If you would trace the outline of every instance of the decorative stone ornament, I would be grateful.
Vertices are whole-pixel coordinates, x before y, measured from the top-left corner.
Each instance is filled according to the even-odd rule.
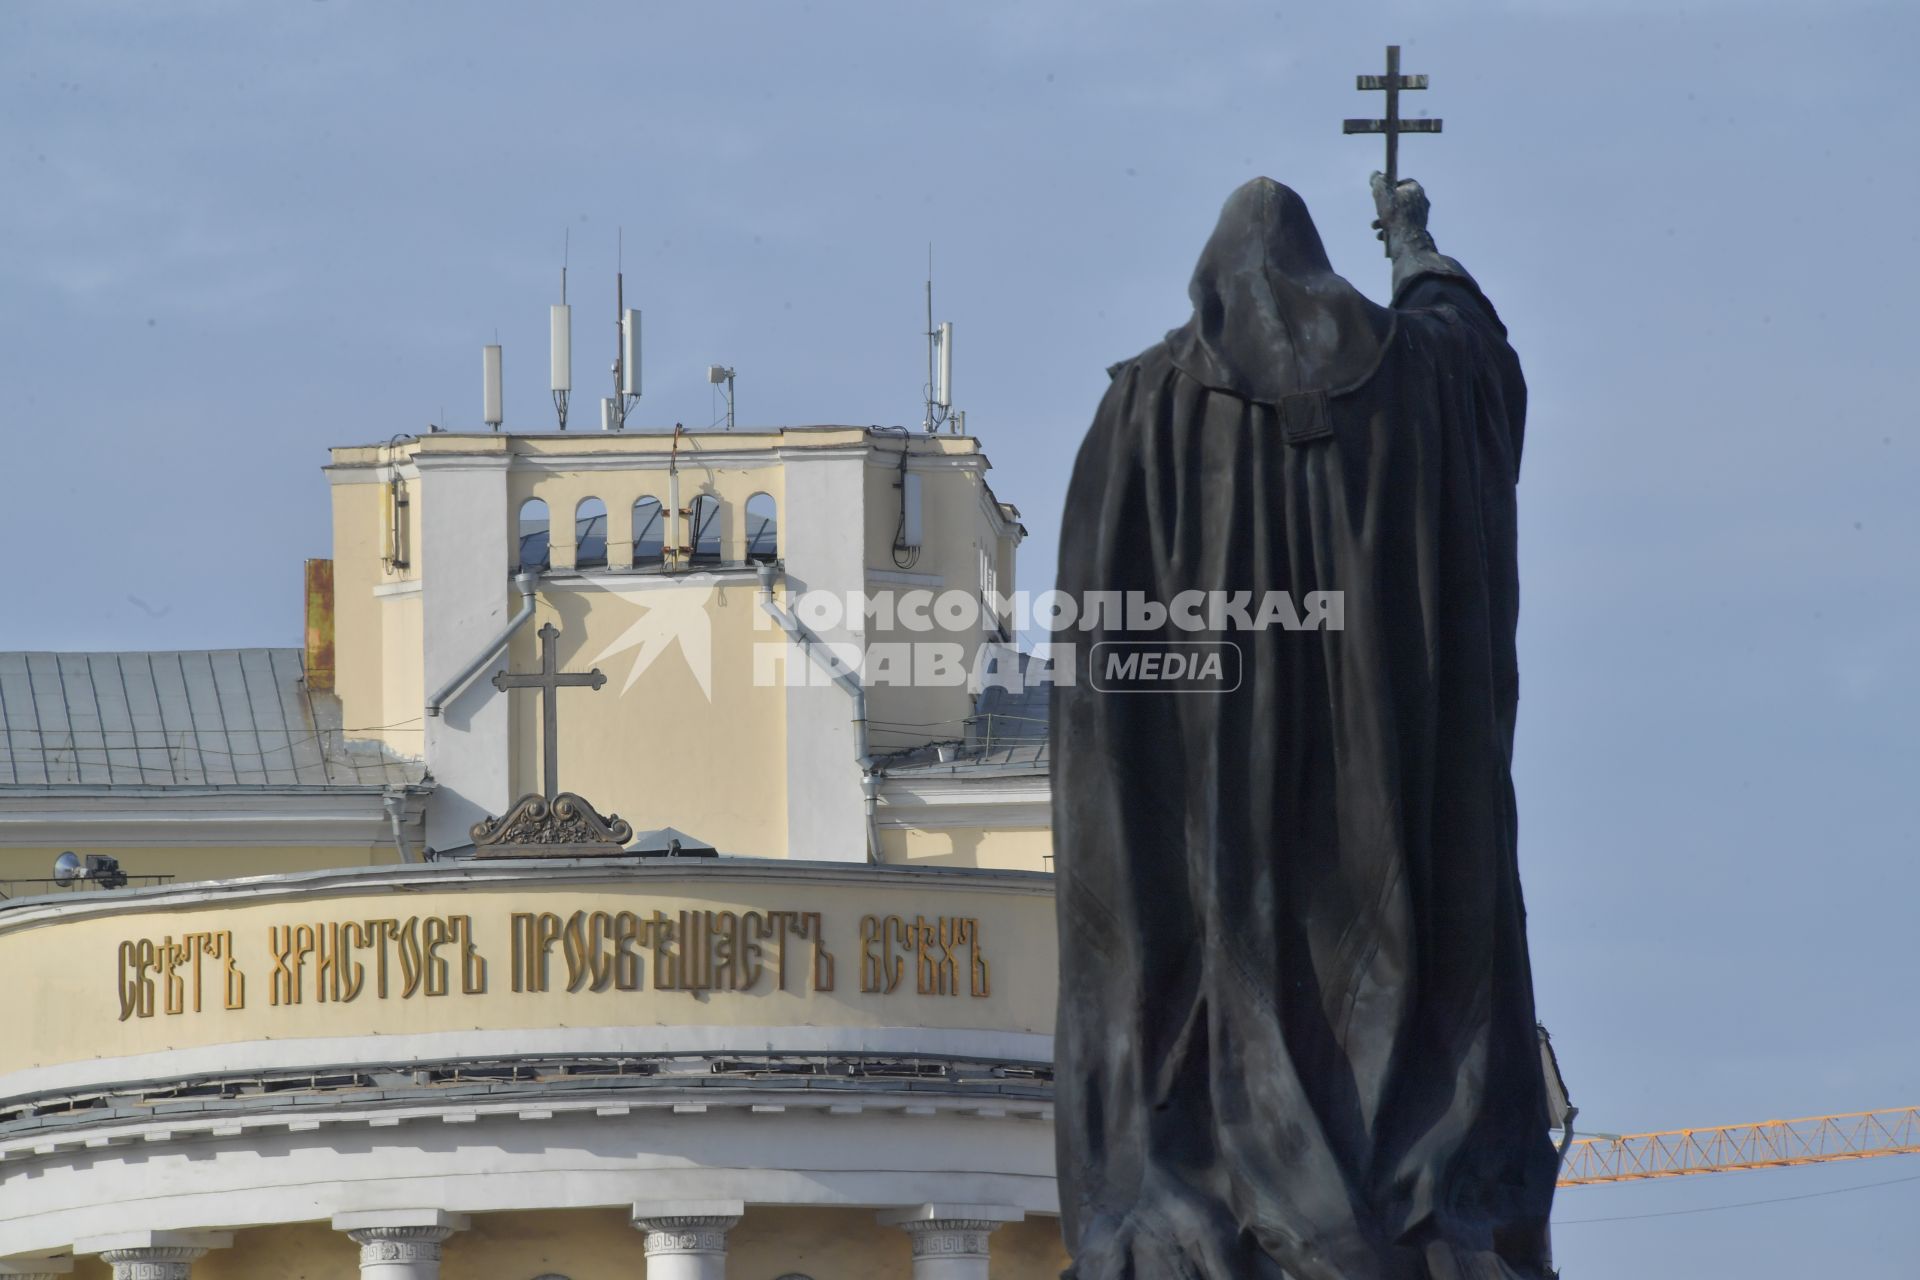
[[[653,1219],[646,1224],[645,1249],[649,1258],[667,1254],[692,1254],[725,1253],[727,1231],[739,1220],[733,1217],[713,1216],[689,1216],[683,1217]]]
[[[976,1258],[984,1262],[988,1257],[988,1238],[991,1231],[1000,1224],[983,1220],[954,1218],[950,1219],[936,1219],[903,1225],[911,1234],[912,1252],[916,1258],[930,1257]]]
[[[349,1237],[360,1245],[360,1265],[362,1269],[385,1264],[393,1264],[413,1268],[421,1264],[432,1264],[436,1269],[442,1258],[442,1244],[453,1232],[448,1228],[416,1227],[393,1227],[389,1228],[367,1228],[348,1232]]]
[[[567,857],[623,854],[634,833],[630,824],[615,815],[601,816],[588,801],[572,793],[560,793],[550,801],[541,795],[525,795],[503,816],[486,818],[471,828],[476,857]]]

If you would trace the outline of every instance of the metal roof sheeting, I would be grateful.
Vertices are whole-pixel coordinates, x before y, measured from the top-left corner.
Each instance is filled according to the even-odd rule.
[[[976,699],[975,715],[965,722],[964,739],[925,743],[875,756],[878,771],[892,777],[997,769],[1023,769],[1045,773],[1049,767],[1050,687],[1045,683],[1026,679],[1032,654],[1019,654],[1020,689],[1010,689],[998,684],[985,687]],[[876,721],[884,734],[888,726]]]
[[[246,787],[403,785],[420,781],[425,770],[419,762],[398,759],[375,744],[345,742],[336,698],[310,695],[304,683],[300,648],[236,650],[103,653],[0,652],[0,787],[84,786],[89,787]]]

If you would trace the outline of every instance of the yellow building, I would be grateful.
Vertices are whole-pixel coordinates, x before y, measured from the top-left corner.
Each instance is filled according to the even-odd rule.
[[[309,564],[305,647],[204,653],[0,654],[0,968],[0,1275],[113,1274],[127,1280],[283,1275],[452,1276],[762,1279],[1051,1277],[1064,1265],[1055,1218],[1050,1068],[1055,991],[1044,689],[1010,645],[1019,515],[994,495],[975,439],[845,426],[770,431],[426,436],[332,453],[333,556]]]

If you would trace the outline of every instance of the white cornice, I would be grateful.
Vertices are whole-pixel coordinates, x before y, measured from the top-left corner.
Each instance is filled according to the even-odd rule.
[[[715,859],[504,859],[344,868],[118,890],[114,893],[0,904],[0,932],[51,922],[225,902],[272,902],[319,894],[453,890],[507,884],[532,890],[561,886],[678,881],[757,885],[799,882],[864,888],[917,886],[1024,896],[1044,896],[1052,893],[1052,877],[1048,873],[966,868],[923,868],[778,859],[723,857]]]
[[[781,460],[786,462],[841,461],[869,458],[876,451],[871,443],[861,444],[808,447],[787,447],[778,451]]]
[[[946,585],[946,575],[921,573],[869,568],[865,571],[869,583],[926,588],[940,588]]]
[[[908,455],[907,470],[922,472],[953,470],[984,472],[990,468],[983,455],[977,453],[967,454],[931,454],[913,453]],[[898,470],[900,465],[898,450],[888,451],[875,449],[868,456],[868,465],[877,469]]]
[[[724,1056],[755,1054],[930,1056],[1041,1064],[1052,1060],[1053,1038],[1050,1033],[978,1028],[935,1028],[910,1025],[841,1027],[800,1025],[727,1027],[647,1024],[643,1026],[521,1028],[424,1032],[405,1035],[358,1035],[259,1039],[29,1068],[0,1077],[0,1098],[18,1098],[46,1092],[244,1072],[294,1071],[319,1067],[361,1067],[413,1062],[471,1062],[528,1057],[631,1055]]]
[[[849,1121],[852,1117],[947,1116],[965,1119],[1051,1121],[1055,1106],[1043,1096],[1023,1097],[983,1092],[940,1094],[921,1089],[908,1093],[894,1080],[873,1079],[826,1092],[740,1087],[660,1087],[596,1091],[598,1096],[568,1097],[576,1082],[562,1078],[543,1082],[510,1100],[430,1099],[395,1106],[392,1100],[307,1105],[297,1113],[289,1112],[274,1095],[264,1095],[257,1108],[231,1108],[218,1113],[113,1121],[0,1141],[0,1161],[44,1158],[137,1142],[172,1143],[202,1139],[227,1139],[332,1129],[396,1128],[420,1122],[469,1123],[490,1120],[536,1124],[575,1117],[598,1122],[652,1111],[684,1115],[739,1112],[760,1116],[793,1113]],[[1048,1056],[1033,1061],[1050,1061],[1051,1037],[1031,1037],[1047,1048]],[[295,1062],[297,1068],[311,1068],[312,1060]],[[970,1052],[960,1055],[978,1060],[982,1055]],[[859,1054],[877,1052],[861,1045]]]
[[[237,791],[176,796],[150,790],[136,796],[108,791],[80,795],[43,793],[29,796],[0,792],[0,848],[88,846],[165,848],[388,845],[393,837],[380,787],[332,793]],[[411,838],[417,844],[424,793],[410,793],[405,821]],[[166,871],[157,866],[127,869],[134,873]]]
[[[1059,1212],[1053,1173],[1052,1103],[1044,1099],[921,1086],[912,1091],[839,1090],[803,1097],[798,1090],[606,1090],[599,1100],[446,1098],[384,1104],[314,1099],[298,1109],[264,1103],[222,1115],[204,1113],[129,1118],[0,1141],[0,1255],[31,1257],[68,1250],[76,1241],[128,1231],[197,1231],[306,1222],[324,1230],[338,1215],[417,1204],[450,1214],[603,1207],[629,1209],[636,1203],[697,1200],[769,1205],[892,1208],[903,1215],[961,1200],[995,1217]]]
[[[415,465],[420,473],[452,473],[472,471],[503,471],[509,469],[514,460],[509,455],[491,452],[455,453],[430,452],[415,455]]]
[[[682,450],[675,459],[662,452],[568,455],[563,454],[515,455],[512,469],[516,471],[547,473],[650,471],[665,471],[676,464],[681,470],[724,470],[776,465],[782,461],[783,450],[758,448],[738,451]]]
[[[321,469],[329,484],[333,486],[383,483],[393,479],[412,481],[418,478],[418,470],[409,459],[405,462],[373,461],[328,464]]]
[[[1014,775],[998,774],[982,776],[956,772],[944,774],[885,778],[878,793],[877,822],[885,828],[943,829],[948,828],[1042,829],[1051,827],[1051,788],[1049,775],[1043,772]]]
[[[980,486],[978,497],[983,511],[988,516],[989,524],[996,536],[1014,535],[1017,542],[1024,534],[1024,530],[1017,520],[1009,520],[1003,505],[994,495],[990,487],[984,484]]]
[[[669,574],[656,568],[642,569],[598,568],[585,570],[549,569],[540,576],[541,589],[564,590],[612,590],[621,592],[703,586],[711,582],[727,585],[757,583],[758,567],[753,564],[725,564]]]

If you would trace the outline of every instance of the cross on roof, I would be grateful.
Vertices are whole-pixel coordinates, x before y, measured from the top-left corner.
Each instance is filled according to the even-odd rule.
[[[538,633],[542,643],[542,671],[537,674],[513,674],[503,670],[493,677],[494,686],[504,691],[516,688],[537,688],[542,694],[542,734],[545,800],[552,802],[558,794],[557,779],[557,690],[565,686],[585,686],[597,689],[607,681],[598,667],[583,673],[563,673],[558,670],[558,658],[555,642],[561,632],[550,622],[543,625]]]
[[[1428,88],[1428,75],[1404,75],[1400,74],[1400,45],[1388,45],[1386,49],[1386,73],[1382,75],[1356,75],[1356,89],[1363,91],[1384,90],[1387,113],[1384,119],[1346,119],[1343,123],[1343,134],[1382,133],[1386,139],[1385,178],[1390,191],[1397,183],[1398,140],[1401,133],[1438,133],[1442,131],[1442,122],[1439,118],[1406,120],[1401,117],[1399,95],[1402,90],[1424,90]]]

